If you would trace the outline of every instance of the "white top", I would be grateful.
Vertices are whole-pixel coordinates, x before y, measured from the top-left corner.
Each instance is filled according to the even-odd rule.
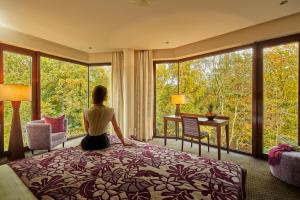
[[[109,122],[111,121],[114,114],[114,112],[113,108],[109,108],[101,105],[94,105],[94,106],[84,111],[84,117],[85,119],[88,123],[89,124],[88,133],[90,136],[97,136],[107,133],[108,127]]]

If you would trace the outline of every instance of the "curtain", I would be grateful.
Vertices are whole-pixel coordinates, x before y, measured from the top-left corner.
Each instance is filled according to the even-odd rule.
[[[135,56],[134,79],[135,83],[134,92],[134,123],[136,130],[136,135],[137,139],[143,141],[147,141],[152,138],[153,134],[153,107],[154,103],[153,94],[153,72],[152,55],[151,51],[145,50],[135,51]]]
[[[124,70],[124,56],[123,52],[113,52],[112,57],[112,103],[117,121],[119,126],[124,133],[124,87],[123,89],[124,84],[123,80]]]

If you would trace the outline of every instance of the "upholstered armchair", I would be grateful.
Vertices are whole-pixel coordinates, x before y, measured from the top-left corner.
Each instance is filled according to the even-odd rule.
[[[32,152],[33,155],[35,149],[36,150],[48,150],[49,152],[56,146],[60,144],[64,147],[64,143],[67,139],[67,134],[68,120],[64,118],[64,126],[65,128],[63,132],[53,133],[52,134],[52,129],[51,125],[47,123],[46,124],[44,120],[37,120],[27,123],[26,127],[26,131],[28,139],[29,148]]]

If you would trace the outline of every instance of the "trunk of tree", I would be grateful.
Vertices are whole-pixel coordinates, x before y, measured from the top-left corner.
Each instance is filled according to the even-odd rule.
[[[237,102],[235,108],[234,117],[232,123],[231,129],[232,129],[231,133],[232,133],[230,137],[229,144],[230,145],[231,144],[235,134],[235,125],[238,113],[238,104]]]
[[[279,141],[279,120],[280,120],[278,116],[279,116],[278,107],[278,96],[276,91],[275,98],[276,103],[275,101],[276,108],[275,113],[275,122],[276,132],[275,145],[277,145]]]

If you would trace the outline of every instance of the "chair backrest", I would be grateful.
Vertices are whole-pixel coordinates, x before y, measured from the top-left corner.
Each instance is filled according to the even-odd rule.
[[[181,116],[182,122],[182,134],[186,136],[191,136],[200,137],[200,128],[198,124],[198,117],[192,116]]]

